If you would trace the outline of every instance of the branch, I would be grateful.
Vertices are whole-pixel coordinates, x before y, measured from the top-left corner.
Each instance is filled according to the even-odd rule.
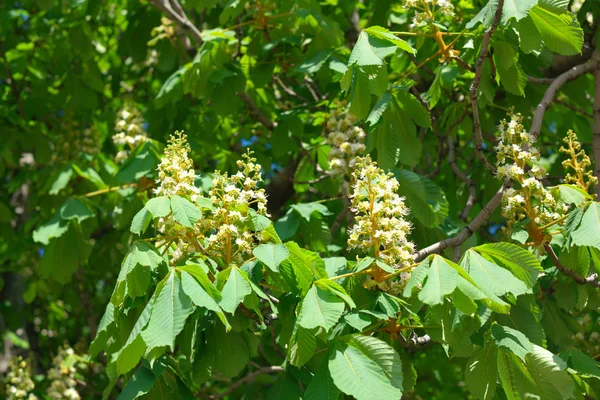
[[[273,130],[277,125],[276,123],[271,121],[268,117],[265,116],[248,93],[244,92],[237,93],[241,99],[246,103],[252,116],[259,122],[268,129]]]
[[[483,141],[478,104],[478,88],[480,83],[483,70],[483,66],[485,61],[489,55],[489,47],[491,38],[499,23],[502,13],[502,9],[504,4],[504,0],[499,0],[496,9],[493,23],[485,32],[479,57],[476,63],[475,76],[470,88],[470,97],[472,105],[473,119],[473,125],[475,133],[475,148],[477,156],[487,170],[494,174],[496,173],[494,166],[489,162],[483,153]]]
[[[586,117],[591,118],[595,117],[590,113],[565,101],[560,99],[556,99],[555,98],[554,103],[559,104],[571,110],[579,113]]]
[[[528,81],[532,83],[541,84],[550,84],[555,80],[552,78],[541,78],[530,76],[528,76]]]
[[[203,42],[202,35],[199,29],[189,20],[180,4],[175,0],[149,0],[152,4],[163,12],[172,20],[185,30],[190,32],[200,46]]]
[[[531,126],[530,132],[534,137],[538,137],[540,133],[545,111],[553,100],[556,93],[565,83],[578,77],[588,72],[590,72],[598,68],[600,64],[600,53],[595,50],[590,59],[582,64],[574,66],[554,79],[546,91],[541,102],[537,105]]]
[[[595,87],[594,95],[593,118],[594,123],[593,126],[593,139],[592,143],[594,163],[594,176],[599,179],[595,187],[595,191],[597,198],[600,198],[600,66],[594,71]]]
[[[259,369],[251,373],[240,379],[228,387],[228,389],[221,393],[217,395],[208,396],[209,398],[214,399],[225,397],[239,387],[245,384],[245,383],[253,381],[256,377],[262,374],[267,374],[272,373],[283,372],[284,368],[280,366],[267,366]]]
[[[600,282],[598,274],[594,273],[585,278],[581,276],[574,271],[565,267],[560,261],[553,249],[549,244],[545,244],[544,247],[546,251],[552,260],[557,269],[566,275],[570,277],[577,283],[581,285],[589,284],[596,287],[600,288]]]
[[[431,254],[440,253],[448,247],[455,247],[460,245],[468,239],[471,235],[482,227],[488,220],[493,211],[499,206],[505,189],[508,188],[509,183],[505,183],[472,221],[456,236],[438,242],[418,251],[416,255],[416,261],[419,261]]]

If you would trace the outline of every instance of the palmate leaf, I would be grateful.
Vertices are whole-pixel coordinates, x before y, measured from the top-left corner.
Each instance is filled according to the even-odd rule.
[[[327,357],[324,357],[323,360],[317,369],[304,394],[304,400],[337,400],[341,393],[335,385],[329,371],[329,362]]]
[[[530,11],[532,7],[538,3],[538,0],[508,0],[504,2],[502,11],[501,24],[506,25],[513,17],[518,21],[526,17]],[[467,30],[473,28],[478,23],[482,23],[483,27],[488,27],[493,23],[496,8],[498,4],[498,0],[490,0],[481,10],[466,26]]]
[[[123,346],[113,357],[116,361],[117,370],[119,374],[124,374],[128,372],[136,366],[141,358],[144,354],[147,348],[146,344],[141,335],[142,330],[146,327],[150,318],[155,297],[153,296],[143,310],[128,336],[127,340]]]
[[[288,345],[288,357],[290,364],[300,367],[310,360],[311,357],[315,354],[316,348],[316,337],[313,331],[307,329],[297,324],[296,324]]]
[[[567,363],[558,356],[539,346],[533,344],[533,352],[526,357],[526,367],[533,378],[542,399],[547,400],[560,400],[573,398],[574,382],[566,371]]]
[[[591,246],[600,249],[600,203],[596,202],[592,202],[584,213],[579,226],[571,235],[574,244],[581,246]]]
[[[500,378],[506,397],[510,400],[519,400],[526,397],[527,395],[535,393],[535,385],[531,376],[525,368],[523,363],[516,355],[505,349],[498,349],[497,356],[497,365]]]
[[[533,352],[533,346],[524,334],[511,328],[500,325],[496,323],[493,323],[491,329],[492,337],[494,340],[497,347],[507,349],[516,355],[524,361],[525,361],[527,355]]]
[[[572,55],[580,53],[583,45],[583,31],[579,25],[576,18],[567,13],[563,14],[557,14],[539,6],[535,6],[530,10],[529,14],[540,34],[546,47],[562,55]]]
[[[248,281],[244,277],[238,267],[230,267],[231,270],[228,278],[221,292],[222,297],[219,303],[220,307],[225,311],[231,314],[234,314],[239,304],[244,301],[244,298],[248,295],[252,293],[252,289]]]
[[[534,287],[539,275],[544,273],[544,270],[535,256],[526,250],[514,244],[502,242],[480,245],[472,249],[478,253],[511,271],[514,276],[525,282],[528,288]]]
[[[477,399],[484,400],[490,400],[494,397],[494,393],[496,389],[498,369],[497,366],[497,349],[492,343],[486,343],[484,347],[477,351],[467,363],[466,376],[466,383],[469,390]]]
[[[179,196],[174,195],[170,198],[171,204],[171,208],[173,212],[173,216],[176,221],[182,225],[186,227],[192,227],[196,221],[198,221],[202,216],[200,209],[188,200]]]
[[[363,342],[335,340],[329,356],[329,370],[334,383],[345,394],[353,396],[358,400],[400,399],[402,392],[402,388],[397,386],[389,377],[388,359],[397,357],[398,368],[401,368],[401,361],[393,348],[386,343],[376,338],[367,342]],[[354,346],[359,344],[360,348]]]
[[[184,271],[181,272],[182,286],[184,291],[191,299],[196,306],[205,308],[216,313],[228,330],[230,326],[221,308],[215,300],[191,275]]]
[[[406,197],[406,202],[410,209],[412,214],[424,225],[428,227],[434,227],[442,224],[447,218],[449,211],[449,204],[443,191],[432,181],[411,171],[402,169],[396,169],[392,171],[400,184],[399,193]]]
[[[286,246],[279,244],[262,244],[253,249],[253,253],[256,258],[268,267],[275,273],[279,272],[279,266],[283,261],[289,257],[290,253]]]
[[[453,292],[456,288],[458,283],[459,275],[455,269],[449,265],[449,262],[442,257],[437,255],[430,258],[429,268],[423,284],[423,287],[418,296],[420,300],[429,305],[433,305],[442,304],[445,297]]]
[[[314,284],[304,298],[302,302],[301,309],[298,318],[298,324],[307,329],[311,329],[321,327],[328,331],[335,325],[341,316],[345,308],[344,301],[330,291],[321,289]]]
[[[188,316],[193,310],[192,301],[183,290],[180,278],[173,269],[164,280],[164,285],[160,291],[154,302],[150,319],[147,326],[142,332],[142,337],[149,349],[162,346],[169,346],[172,350],[174,347],[175,339],[182,330]]]
[[[515,277],[511,272],[484,258],[471,248],[466,253],[461,261],[461,265],[473,280],[481,291],[491,298],[504,295],[510,293],[516,296],[526,293],[528,289],[524,282]]]

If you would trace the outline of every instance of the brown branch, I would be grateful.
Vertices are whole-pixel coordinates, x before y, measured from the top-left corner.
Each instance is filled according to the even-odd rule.
[[[482,76],[484,62],[489,57],[489,47],[492,36],[500,21],[504,0],[499,0],[497,5],[493,22],[491,26],[486,31],[483,39],[481,51],[476,63],[475,76],[470,88],[470,97],[472,105],[473,121],[473,126],[475,134],[475,148],[477,156],[485,168],[493,174],[496,174],[496,169],[487,159],[483,153],[483,141],[478,104],[478,89]]]
[[[267,366],[259,369],[251,373],[240,379],[231,385],[223,392],[217,395],[208,396],[212,399],[217,399],[225,397],[239,387],[249,382],[251,382],[259,375],[272,373],[283,372],[284,368],[280,366]]]
[[[459,246],[469,238],[472,234],[480,229],[488,220],[492,213],[500,204],[504,190],[508,187],[508,183],[505,183],[472,221],[456,236],[438,242],[418,251],[416,255],[416,261],[419,261],[431,254],[440,253],[447,248]]]
[[[203,42],[202,35],[200,31],[188,18],[180,4],[175,0],[150,0],[151,3],[157,8],[166,14],[166,15],[183,29],[190,32],[200,46]]]
[[[595,87],[594,96],[593,119],[594,122],[593,127],[593,139],[592,143],[594,163],[594,174],[597,179],[598,177],[598,182],[595,187],[595,191],[597,198],[600,198],[600,66],[594,71]]]
[[[586,117],[591,118],[595,117],[590,113],[578,107],[574,106],[571,104],[566,102],[566,101],[558,99],[554,99],[554,103],[559,104],[569,109],[579,113]]]
[[[535,137],[539,136],[540,133],[545,111],[552,102],[556,93],[565,83],[578,77],[588,72],[590,72],[598,68],[600,64],[600,53],[595,50],[590,59],[583,63],[575,66],[571,68],[557,77],[553,81],[547,89],[543,97],[541,102],[537,105],[531,126],[530,133]]]
[[[541,78],[530,76],[527,77],[529,82],[539,84],[550,84],[555,80],[552,78]]]
[[[300,95],[299,95],[292,89],[286,86],[280,78],[279,76],[274,76],[273,80],[274,79],[276,83],[280,86],[285,93],[291,96],[299,99],[305,103],[308,103],[308,100],[304,97]]]
[[[237,94],[247,105],[252,116],[260,123],[267,128],[273,130],[277,125],[277,124],[264,115],[249,94],[245,92],[242,92]]]
[[[553,249],[549,244],[545,244],[544,248],[552,260],[557,269],[574,280],[577,283],[581,285],[589,284],[596,287],[600,288],[600,281],[597,273],[592,274],[587,277],[582,277],[576,272],[564,266],[560,261]]]

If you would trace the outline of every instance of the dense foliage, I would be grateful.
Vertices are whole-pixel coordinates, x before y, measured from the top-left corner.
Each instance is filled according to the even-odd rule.
[[[600,53],[596,50],[600,2],[559,0],[298,0],[149,0],[143,1],[27,0],[0,3],[0,267],[1,397],[9,399],[176,398],[361,399],[579,399],[600,397],[600,202]]]

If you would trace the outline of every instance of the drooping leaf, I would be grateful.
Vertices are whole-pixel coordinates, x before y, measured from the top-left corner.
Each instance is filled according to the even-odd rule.
[[[302,302],[301,309],[298,318],[298,324],[306,329],[311,329],[321,327],[328,331],[335,325],[341,316],[345,308],[343,300],[329,291],[318,288],[316,285],[313,285],[304,298]]]
[[[171,196],[170,200],[171,202],[171,208],[173,212],[173,216],[177,222],[186,227],[192,227],[196,221],[198,221],[202,216],[201,210],[188,200],[179,196]]]
[[[186,320],[188,316],[193,310],[192,301],[184,291],[182,287],[180,279],[175,271],[171,271],[164,281],[164,285],[160,291],[154,302],[150,319],[146,328],[142,331],[141,335],[149,349],[162,346],[167,346],[173,349],[177,335],[182,331]]]
[[[222,309],[230,314],[234,314],[239,304],[244,301],[244,298],[248,295],[252,293],[252,288],[248,282],[237,267],[230,267],[231,269],[229,276],[221,292],[222,298],[219,304]]]
[[[279,244],[261,244],[254,249],[253,253],[257,258],[257,259],[263,263],[268,267],[275,273],[279,272],[279,267],[280,263],[289,257],[290,253],[286,246]]]

